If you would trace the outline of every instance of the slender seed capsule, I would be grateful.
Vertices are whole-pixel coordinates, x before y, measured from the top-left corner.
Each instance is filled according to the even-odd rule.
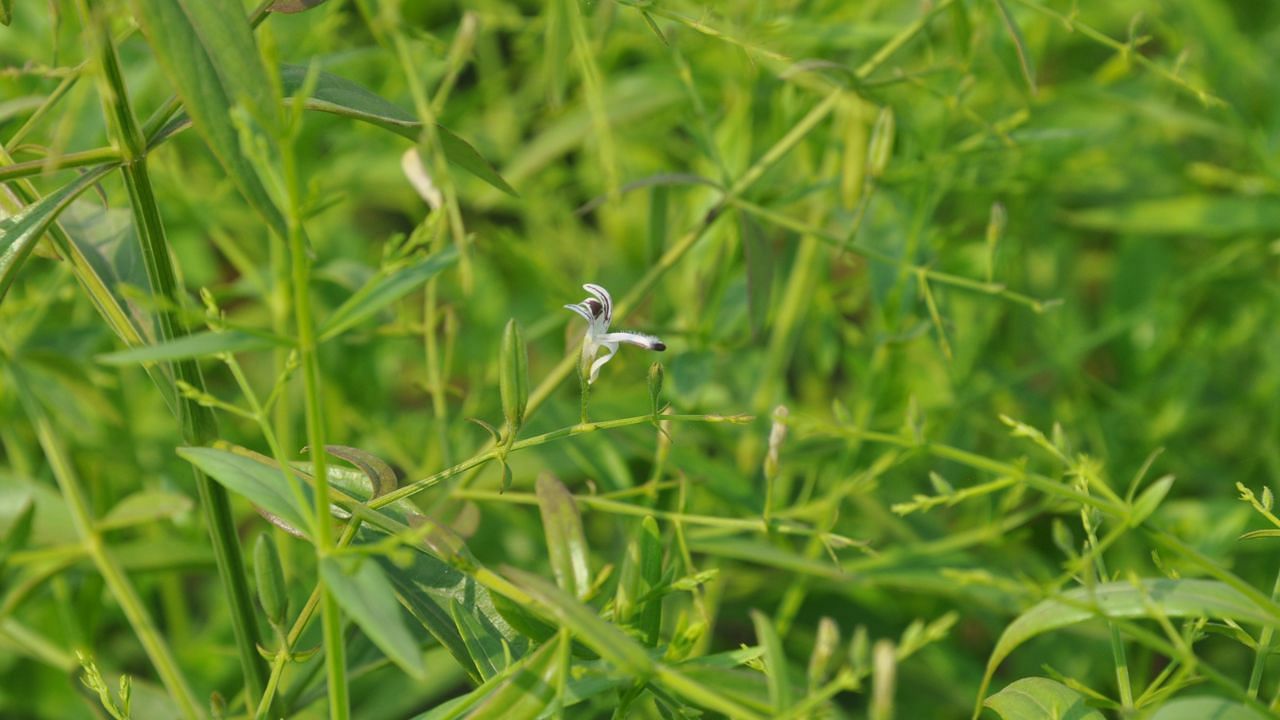
[[[274,626],[284,624],[288,609],[288,598],[283,571],[275,543],[269,533],[263,533],[257,539],[254,550],[254,569],[259,600],[270,623]]]
[[[527,350],[523,340],[519,325],[515,319],[510,319],[506,326],[503,337],[500,354],[500,392],[504,414],[508,428],[509,437],[513,437],[522,425],[525,417],[529,392]]]

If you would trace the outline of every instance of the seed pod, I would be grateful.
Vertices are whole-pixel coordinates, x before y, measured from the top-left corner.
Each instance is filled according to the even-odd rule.
[[[263,533],[257,539],[254,550],[254,568],[259,600],[269,621],[273,626],[282,625],[286,618],[288,607],[288,598],[283,571],[276,546],[269,533]]]
[[[523,424],[528,400],[528,367],[527,352],[519,326],[515,319],[510,319],[506,326],[503,337],[500,355],[500,391],[504,415],[508,426],[509,437],[513,437]]]
[[[887,106],[880,111],[874,124],[868,149],[868,174],[873,178],[879,179],[883,174],[891,156],[894,142],[895,126],[895,121],[892,109]]]
[[[648,386],[651,403],[652,414],[656,416],[660,410],[660,398],[665,376],[663,365],[659,362],[655,362],[651,364],[648,375]]]

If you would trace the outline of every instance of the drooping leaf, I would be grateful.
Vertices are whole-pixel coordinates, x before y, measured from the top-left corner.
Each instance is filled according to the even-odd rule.
[[[425,679],[426,673],[419,645],[405,623],[392,585],[378,563],[372,559],[329,556],[320,560],[320,572],[327,588],[342,609],[383,653],[410,676],[420,681]]]
[[[0,301],[2,301],[25,261],[42,235],[72,201],[114,168],[110,166],[98,166],[13,216],[0,220]]]
[[[387,462],[367,451],[357,448],[339,445],[326,445],[325,449],[328,454],[346,461],[358,468],[371,481],[372,493],[369,498],[360,498],[364,500],[375,498],[393,491],[397,488],[398,483],[395,471]]]
[[[244,106],[254,118],[272,128],[280,109],[270,93],[270,87],[243,6],[233,0],[130,0],[135,16],[159,64],[183,101],[183,106],[209,148],[238,189],[281,238],[287,236],[284,219],[250,161],[242,151],[239,133],[233,122],[233,106]]]
[[[332,338],[348,328],[368,318],[391,303],[418,288],[429,279],[455,262],[457,258],[456,249],[451,247],[418,260],[389,274],[379,274],[345,301],[329,318],[319,331],[321,341]]]
[[[103,354],[96,357],[99,362],[112,365],[127,365],[137,363],[170,361],[184,359],[211,357],[219,354],[261,350],[288,345],[286,340],[265,334],[253,333],[236,330],[222,331],[203,331],[165,342]]]
[[[542,474],[536,482],[536,494],[548,549],[549,560],[558,585],[568,593],[580,599],[584,598],[591,586],[588,551],[580,515],[572,496],[562,483],[551,474]]]
[[[1083,695],[1054,680],[1040,677],[1030,677],[1017,680],[985,700],[984,704],[996,712],[1004,720],[1042,720],[1046,718],[1055,718],[1059,720],[1106,720],[1099,711],[1088,706]]]
[[[1280,626],[1280,620],[1270,615],[1239,591],[1222,582],[1197,579],[1161,579],[1143,579],[1137,583],[1121,582],[1102,583],[1092,588],[1076,588],[1039,603],[1016,618],[1002,633],[989,660],[979,697],[983,695],[997,667],[1014,649],[1035,636],[1097,617],[1116,618],[1148,618],[1154,610],[1167,617],[1213,617],[1260,625]]]

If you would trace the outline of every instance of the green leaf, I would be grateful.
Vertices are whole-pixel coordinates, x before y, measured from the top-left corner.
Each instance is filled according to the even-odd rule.
[[[269,83],[242,5],[234,0],[130,0],[135,16],[162,69],[174,86],[197,130],[238,189],[281,238],[287,236],[284,220],[250,161],[242,150],[239,133],[232,120],[232,108],[237,105],[245,107],[253,117],[271,129],[276,126],[279,106],[271,96]]]
[[[636,627],[646,645],[656,646],[661,622],[661,596],[654,592],[662,580],[663,547],[659,530],[653,516],[646,516],[637,529],[627,547],[619,574],[619,582],[615,596],[614,611],[615,623]]]
[[[72,201],[115,167],[99,166],[24,209],[16,215],[0,220],[0,301],[4,298],[22,266],[42,235]]]
[[[588,559],[588,551],[580,515],[572,496],[562,483],[548,472],[540,475],[536,483],[536,495],[548,549],[549,561],[559,587],[574,597],[584,599],[592,587]]]
[[[1005,720],[1043,720],[1050,717],[1059,720],[1105,720],[1104,716],[1097,710],[1087,706],[1083,695],[1053,680],[1040,677],[1031,677],[1017,680],[987,699],[984,704],[992,709]],[[1206,715],[1198,717],[1211,717]]]
[[[468,612],[456,599],[449,599],[449,614],[457,629],[459,635],[482,678],[487,680],[500,672],[506,664],[500,652],[493,652],[494,648],[486,649],[485,644],[490,638],[489,634],[472,613]]]
[[[770,246],[763,229],[755,219],[744,212],[738,212],[746,267],[746,283],[748,314],[753,335],[757,336],[765,330],[772,287],[775,262]]]
[[[1135,584],[1124,582],[1103,583],[1092,588],[1076,588],[1039,603],[1015,619],[1003,632],[989,660],[979,696],[983,695],[997,667],[1014,649],[1037,635],[1098,617],[1117,618],[1149,618],[1154,610],[1167,617],[1214,617],[1275,627],[1280,625],[1280,619],[1272,617],[1239,591],[1221,582],[1195,579],[1176,580],[1164,579],[1144,579]]]
[[[1150,716],[1148,720],[1266,720],[1272,716],[1239,702],[1224,698],[1208,696],[1199,696],[1174,699],[1164,704]]]
[[[653,671],[655,666],[644,647],[628,636],[620,629],[602,619],[590,608],[539,576],[506,566],[502,572],[513,579],[517,585],[529,595],[535,608],[569,630],[584,644],[625,673],[637,677],[648,677]]]
[[[793,702],[792,688],[789,681],[786,659],[781,640],[771,620],[761,612],[753,609],[750,614],[759,642],[764,651],[765,674],[768,682],[770,702],[775,712],[779,714],[790,708]]]
[[[406,626],[398,603],[395,598],[395,590],[377,562],[372,559],[329,556],[320,560],[320,573],[329,591],[343,610],[387,657],[414,679],[424,682],[426,674],[420,647]]]
[[[12,0],[0,0],[0,25],[9,26],[12,21]]]
[[[192,510],[194,503],[188,496],[178,493],[159,490],[145,490],[133,494],[122,500],[97,522],[98,530],[111,530],[179,516]]]
[[[330,339],[352,326],[370,317],[391,303],[416,289],[429,279],[454,263],[457,258],[456,249],[452,247],[425,257],[389,273],[380,273],[345,301],[330,317],[321,329],[319,334],[322,341]]]
[[[311,526],[307,508],[300,508],[294,503],[292,491],[287,487],[278,467],[265,464],[249,457],[219,449],[199,447],[182,447],[177,450],[178,454],[227,488],[243,496],[263,510],[279,518],[298,530],[306,532]],[[310,488],[303,484],[302,489],[310,508]]]
[[[307,108],[339,115],[369,123],[400,135],[416,142],[421,134],[421,124],[415,115],[350,80],[320,71],[310,98],[306,102]],[[490,185],[514,197],[519,197],[516,192],[489,162],[467,141],[443,126],[436,124],[436,132],[446,159]],[[280,68],[282,86],[286,94],[291,94],[301,87],[307,72],[307,67],[285,65]]]
[[[260,350],[289,345],[286,340],[268,335],[234,330],[224,331],[203,331],[169,341],[152,345],[142,346],[100,355],[96,359],[100,362],[112,365],[123,365],[184,359],[210,357],[220,354]]]
[[[431,554],[415,549],[408,564],[398,564],[382,557],[377,559],[413,617],[444,646],[474,680],[479,683],[483,678],[477,666],[477,662],[484,662],[495,668],[504,666],[507,648],[515,658],[526,653],[528,643],[495,607],[502,597],[491,594],[470,575],[450,566]],[[459,629],[459,617],[464,614],[470,617],[463,621],[470,628],[471,636],[465,640]],[[367,538],[363,529],[358,537],[362,542]],[[374,536],[371,531],[367,536],[371,543]]]
[[[1069,212],[1066,217],[1068,223],[1087,230],[1146,235],[1184,235],[1207,239],[1280,232],[1280,202],[1273,198],[1224,195],[1201,195],[1197,194],[1142,200],[1106,205]]]
[[[1168,493],[1174,481],[1174,476],[1168,475],[1157,480],[1141,493],[1134,503],[1132,515],[1128,523],[1132,526],[1138,526],[1157,509]]]
[[[547,642],[534,653],[509,677],[488,695],[487,699],[467,715],[468,720],[536,720],[556,697],[556,689],[567,660],[568,644],[558,637]]]
[[[28,495],[0,542],[0,580],[4,579],[6,567],[9,558],[13,553],[26,547],[31,537],[34,521],[36,504],[33,498]]]
[[[1021,69],[1031,94],[1035,95],[1037,91],[1034,68],[1024,38],[1018,25],[1011,13],[1004,0],[995,0],[998,9],[1002,20],[1014,44]]]

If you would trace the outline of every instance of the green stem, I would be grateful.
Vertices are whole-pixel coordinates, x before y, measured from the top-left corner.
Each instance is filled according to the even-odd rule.
[[[162,682],[184,717],[193,719],[202,717],[202,713],[191,688],[166,642],[154,623],[144,603],[119,563],[104,545],[92,517],[88,496],[75,473],[73,466],[53,427],[30,391],[31,379],[23,376],[16,366],[10,365],[14,384],[50,466],[71,516],[72,523],[85,548],[124,614]]]
[[[182,302],[158,205],[147,170],[144,137],[129,102],[128,90],[103,17],[91,15],[85,0],[80,0],[81,13],[94,38],[102,68],[108,125],[125,161],[122,170],[152,292],[163,299],[163,308],[181,308]],[[249,699],[259,696],[265,680],[265,667],[255,648],[259,641],[257,624],[227,491],[199,470],[193,469],[199,497],[206,516],[219,575],[231,610],[232,626]],[[211,410],[178,393],[175,402],[184,442],[190,445],[206,445],[218,436],[216,421]],[[157,311],[157,325],[161,341],[170,341],[189,335],[189,328],[179,314],[167,309]],[[196,361],[189,359],[173,362],[171,378],[187,383],[203,392],[207,390]]]
[[[119,163],[122,159],[119,151],[113,147],[106,147],[69,153],[43,159],[22,162],[0,167],[0,182],[6,182],[19,178],[45,174],[54,171],[105,164]]]
[[[1270,624],[1262,628],[1258,641],[1248,687],[1248,694],[1256,699],[1259,690],[1263,673],[1270,650],[1274,629]],[[1271,597],[1273,601],[1280,598],[1280,574],[1278,574],[1274,584]]]

